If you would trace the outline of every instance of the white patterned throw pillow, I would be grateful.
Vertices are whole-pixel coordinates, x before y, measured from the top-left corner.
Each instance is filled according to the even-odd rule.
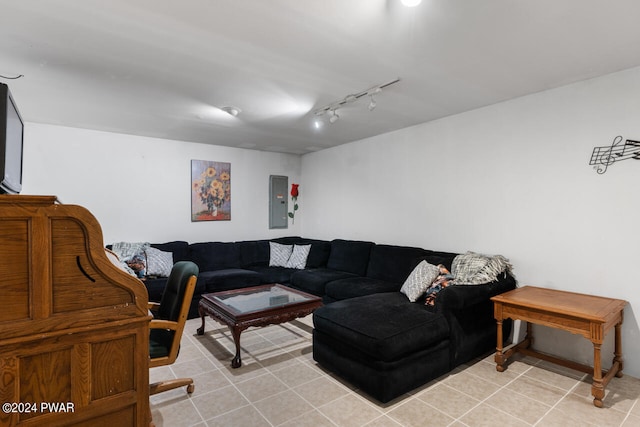
[[[169,276],[174,263],[173,260],[173,253],[162,251],[156,248],[149,247],[145,252],[147,260],[147,275],[152,276],[165,277]]]
[[[431,264],[423,260],[413,270],[404,283],[400,291],[406,295],[411,302],[414,302],[423,295],[440,273],[439,267]]]
[[[286,267],[287,262],[292,254],[293,249],[293,245],[285,245],[274,242],[269,242],[270,246],[270,255],[269,266],[271,267],[275,266],[280,267]]]
[[[304,269],[306,265],[307,259],[312,245],[294,245],[293,250],[286,264],[286,267],[296,269]]]
[[[144,251],[150,247],[150,243],[146,242],[116,242],[112,244],[112,250],[122,261],[126,261],[130,259],[136,255],[141,255]]]

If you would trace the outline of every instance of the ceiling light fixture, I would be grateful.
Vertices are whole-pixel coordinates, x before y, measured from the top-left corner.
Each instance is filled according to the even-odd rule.
[[[315,119],[313,123],[314,128],[317,130],[323,127],[323,123],[322,119],[318,117],[318,118]]]
[[[421,0],[401,0],[402,4],[407,7],[413,7],[418,6],[421,2]]]
[[[238,115],[241,111],[239,108],[231,106],[223,106],[225,107],[220,107],[220,111],[221,110],[234,117],[237,117]]]
[[[365,96],[370,95],[370,102],[368,106],[369,112],[376,108],[377,104],[374,96],[382,92],[382,89],[387,87],[400,81],[401,79],[397,78],[386,83],[374,86],[368,89],[354,94],[350,94],[339,100],[333,102],[315,110],[314,114],[319,117],[326,114],[330,115],[329,122],[334,124],[339,118],[336,112],[339,108],[347,104],[352,103]],[[316,123],[318,119],[316,117],[314,123]],[[317,129],[319,126],[315,125]]]

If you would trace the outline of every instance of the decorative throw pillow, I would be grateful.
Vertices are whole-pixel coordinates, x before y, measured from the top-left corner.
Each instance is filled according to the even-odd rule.
[[[270,254],[269,267],[273,266],[286,267],[287,262],[291,255],[293,250],[293,245],[285,245],[274,242],[269,242],[270,246]]]
[[[411,302],[415,302],[421,295],[423,295],[438,275],[440,270],[437,266],[430,264],[425,261],[421,261],[414,269],[405,281],[400,290],[403,293],[408,297]]]
[[[173,253],[162,251],[153,247],[149,247],[145,252],[147,264],[147,269],[146,274],[149,276],[168,277],[174,264],[173,259]]]
[[[306,265],[307,259],[312,245],[294,245],[292,252],[286,264],[286,268],[300,269],[304,269]]]
[[[496,280],[499,274],[506,272],[511,272],[512,267],[507,258],[500,255],[490,256],[480,254],[472,252],[468,252],[457,256],[453,260],[451,272],[456,279],[457,283],[472,284],[481,284],[491,282]]]
[[[441,290],[447,287],[455,284],[455,280],[453,275],[449,272],[445,266],[441,264],[437,267],[439,270],[439,274],[437,277],[426,291],[426,296],[425,305],[433,306],[435,303],[437,295]]]

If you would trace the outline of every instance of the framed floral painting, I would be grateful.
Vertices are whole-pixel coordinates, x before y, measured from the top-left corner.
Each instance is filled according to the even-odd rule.
[[[201,221],[209,221],[230,220],[231,216],[230,163],[217,162],[200,160],[191,160],[191,179],[192,183],[191,200],[191,210],[192,222]]]

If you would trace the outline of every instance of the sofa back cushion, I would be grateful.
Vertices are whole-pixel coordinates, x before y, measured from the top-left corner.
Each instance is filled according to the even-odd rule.
[[[458,254],[457,253],[429,251],[431,253],[421,258],[431,264],[436,265],[443,264],[450,272],[452,267],[452,263],[454,259]]]
[[[327,268],[352,273],[361,276],[365,276],[370,255],[371,248],[375,245],[373,242],[336,239],[331,242],[331,249],[327,263]]]
[[[331,242],[320,240],[306,239],[300,244],[311,244],[311,249],[308,256],[307,261],[306,268],[318,268],[326,266],[330,255],[331,249]]]
[[[239,245],[235,243],[211,242],[205,242],[201,243],[195,243],[190,245],[191,260],[197,264],[201,272],[240,267],[240,254]]]
[[[189,250],[189,246],[188,242],[184,241],[171,241],[173,242],[162,243],[158,244],[152,242],[150,246],[164,252],[171,252],[173,255],[173,259],[174,263],[180,261],[186,261],[190,260]]]
[[[259,266],[268,266],[270,257],[270,253],[269,242],[266,240],[258,240],[254,241],[243,241],[237,242],[239,249],[241,267],[245,268]]]
[[[374,245],[371,250],[371,254],[366,273],[367,277],[402,284],[407,278],[422,259],[431,252],[421,248],[401,246],[385,245]]]

